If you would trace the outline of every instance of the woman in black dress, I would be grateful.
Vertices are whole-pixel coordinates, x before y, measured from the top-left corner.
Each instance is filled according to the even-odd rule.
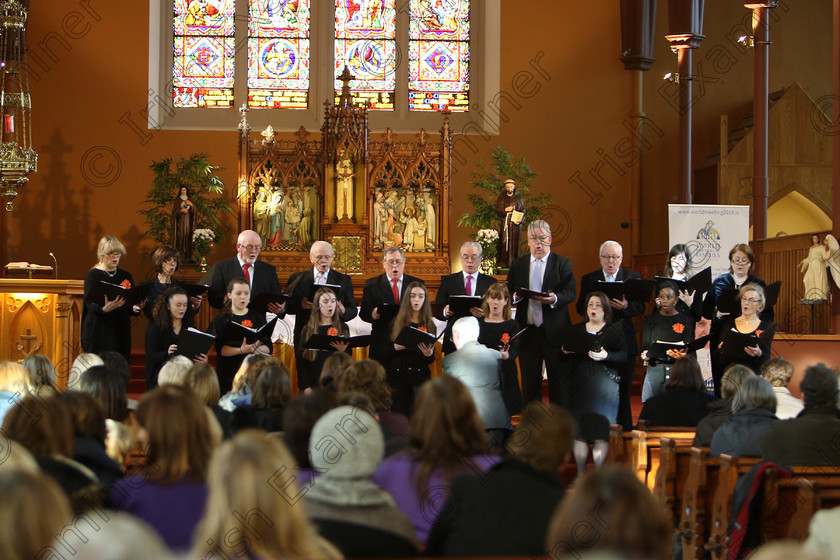
[[[720,370],[724,371],[732,362],[744,365],[760,376],[761,365],[771,358],[771,346],[772,340],[766,342],[760,340],[753,346],[747,346],[740,350],[728,353],[721,352],[726,334],[731,331],[759,336],[770,327],[769,322],[760,317],[765,305],[765,296],[763,288],[756,284],[747,284],[740,288],[738,296],[741,306],[741,312],[738,317],[726,319],[722,324],[721,333],[721,340],[713,356],[713,361]]]
[[[386,380],[393,390],[391,411],[410,417],[413,407],[414,398],[421,385],[431,377],[429,365],[434,362],[435,344],[418,344],[416,348],[410,348],[394,343],[395,352],[392,356],[387,373]],[[423,282],[411,282],[405,292],[406,296],[402,298],[399,311],[392,325],[391,340],[395,341],[405,326],[411,326],[435,335],[436,329],[432,316],[427,290]]]
[[[313,310],[310,314],[309,320],[301,335],[301,346],[296,353],[297,375],[297,381],[298,387],[301,392],[310,387],[318,388],[321,371],[326,360],[334,351],[345,352],[348,346],[348,342],[335,342],[331,344],[334,350],[327,350],[305,349],[306,343],[313,334],[325,334],[333,336],[349,337],[349,330],[337,310],[338,301],[335,292],[328,288],[319,288],[313,296]]]
[[[229,322],[235,322],[247,328],[258,329],[266,324],[265,314],[250,311],[247,306],[250,300],[250,287],[248,281],[241,276],[230,281],[222,310],[211,323],[208,332],[216,336],[215,347],[218,357],[216,372],[219,378],[220,391],[223,395],[231,390],[234,377],[246,355],[254,353],[272,354],[272,347],[270,336],[249,345],[244,337],[234,340],[227,332]]]
[[[120,353],[128,360],[130,356],[131,346],[131,316],[138,316],[143,306],[142,303],[129,308],[124,298],[120,297],[110,301],[106,296],[103,303],[87,301],[90,291],[101,281],[129,288],[134,287],[134,280],[130,273],[117,267],[120,259],[126,252],[124,245],[115,237],[105,236],[99,242],[97,251],[98,262],[84,277],[84,290],[85,302],[82,319],[81,332],[81,343],[83,351],[87,353],[100,353],[106,351],[114,351]]]
[[[478,341],[489,348],[499,350],[503,358],[502,396],[508,412],[512,415],[522,413],[522,396],[519,383],[516,360],[519,350],[519,342],[510,340],[520,331],[518,322],[511,318],[510,295],[506,284],[498,283],[489,287],[485,293],[482,308],[485,316],[479,319],[480,331]]]
[[[163,245],[154,251],[152,258],[156,277],[142,284],[150,286],[147,299],[148,305],[144,306],[144,313],[150,321],[154,321],[153,313],[158,299],[168,288],[183,285],[173,275],[181,266],[181,256],[177,249],[168,245]],[[190,306],[192,311],[196,311],[202,302],[203,296],[190,297]]]
[[[574,453],[579,475],[583,474],[591,442],[593,460],[596,466],[601,466],[606,458],[608,449],[609,425],[616,422],[619,397],[619,368],[627,360],[626,344],[622,332],[610,326],[612,314],[609,297],[602,292],[592,292],[586,296],[586,313],[587,321],[576,324],[574,328],[582,330],[592,336],[593,346],[597,346],[597,350],[591,350],[586,354],[570,354],[564,347],[563,352],[571,356],[569,380],[570,402],[569,410],[575,419],[578,430],[574,446]]]
[[[173,287],[166,290],[158,299],[154,307],[154,321],[150,322],[147,327],[145,341],[145,358],[146,390],[149,391],[158,386],[158,374],[161,368],[177,350],[177,340],[181,330],[193,326],[194,316],[190,311],[188,297],[185,291],[179,287]],[[207,354],[201,354],[196,358],[192,358],[195,363],[207,363]]]
[[[670,249],[668,259],[663,276],[669,278],[682,281],[687,281],[692,278],[695,272],[689,251],[686,245],[682,244],[677,244]],[[691,316],[695,322],[699,322],[702,318],[702,314],[703,294],[698,294],[693,291],[689,294],[686,290],[682,290],[677,293],[679,299],[676,306],[676,310],[680,312]]]

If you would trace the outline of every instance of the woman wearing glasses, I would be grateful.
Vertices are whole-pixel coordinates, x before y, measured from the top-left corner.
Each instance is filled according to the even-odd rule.
[[[155,273],[154,278],[144,283],[150,286],[147,300],[148,304],[143,309],[144,313],[150,322],[155,320],[153,314],[158,298],[169,288],[181,286],[181,282],[174,277],[174,273],[181,267],[181,254],[174,246],[164,245],[155,250],[152,257]],[[190,306],[192,311],[196,311],[202,300],[202,296],[190,298]]]
[[[718,370],[723,371],[732,363],[742,364],[753,370],[756,374],[760,373],[761,365],[771,357],[771,339],[764,343],[760,338],[756,344],[730,350],[725,353],[721,351],[728,333],[733,331],[744,334],[753,334],[758,337],[770,327],[770,323],[759,316],[765,306],[765,294],[763,288],[757,284],[747,284],[740,288],[738,296],[740,303],[740,315],[734,318],[728,318],[723,321],[721,331],[721,341],[718,345],[715,360]]]
[[[737,244],[729,252],[730,268],[729,272],[716,278],[703,303],[703,317],[712,320],[710,335],[711,348],[717,348],[721,340],[722,327],[725,320],[736,317],[739,312],[729,313],[720,311],[719,306],[722,293],[726,290],[739,289],[748,284],[753,284],[762,288],[762,301],[763,299],[763,290],[766,286],[764,280],[750,273],[754,264],[754,253],[748,244]],[[724,372],[714,359],[712,365],[715,388],[715,394],[719,395],[720,381]],[[762,303],[761,318],[769,323],[773,321],[774,316],[772,307],[765,309]]]
[[[101,282],[105,282],[129,288],[134,287],[134,280],[130,273],[117,267],[120,259],[126,252],[124,245],[115,237],[105,236],[99,242],[97,251],[98,262],[84,277],[84,291],[85,301],[81,329],[81,343],[83,351],[87,353],[99,353],[107,351],[116,351],[129,360],[131,347],[131,317],[139,315],[143,303],[127,308],[125,299],[121,296],[110,301],[106,295],[103,301],[89,301],[90,291]]]

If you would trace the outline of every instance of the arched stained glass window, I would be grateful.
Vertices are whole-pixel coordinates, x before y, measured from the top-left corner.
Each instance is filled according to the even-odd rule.
[[[234,36],[234,0],[174,0],[173,103],[175,107],[229,108],[233,106],[234,68],[235,45]]]
[[[469,111],[469,70],[470,0],[410,0],[409,47],[409,76],[408,93],[409,111],[437,111],[447,106],[452,112]]]
[[[354,103],[370,102],[370,108],[374,110],[393,110],[396,85],[396,19],[395,0],[335,0],[335,47],[334,70],[336,103],[343,83],[338,79],[346,66],[355,78],[349,83]]]
[[[310,81],[310,0],[249,0],[248,77],[248,106],[254,108],[281,108],[304,109],[308,107]]]

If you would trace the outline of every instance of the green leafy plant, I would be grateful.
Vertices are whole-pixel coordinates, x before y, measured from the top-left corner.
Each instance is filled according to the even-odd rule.
[[[517,160],[506,150],[500,146],[496,146],[491,153],[492,160],[490,168],[482,161],[477,162],[476,168],[471,174],[470,188],[481,189],[483,194],[469,193],[467,197],[472,209],[457,220],[460,227],[473,227],[481,229],[500,229],[502,219],[495,213],[495,201],[504,190],[503,183],[507,178],[516,181],[516,188],[525,203],[526,210],[523,226],[523,230],[532,221],[540,218],[542,208],[553,200],[553,196],[547,193],[531,194],[530,184],[538,176],[525,161],[524,155]]]
[[[169,158],[152,162],[150,167],[153,172],[152,187],[147,194],[144,202],[152,206],[137,212],[144,216],[144,221],[147,226],[147,237],[161,244],[172,244],[172,207],[182,184],[188,188],[190,200],[196,207],[195,229],[210,229],[215,233],[217,242],[225,236],[220,224],[222,216],[231,210],[230,206],[222,196],[224,185],[222,180],[215,174],[223,168],[210,164],[208,154],[201,153],[179,158],[173,167],[173,160]]]

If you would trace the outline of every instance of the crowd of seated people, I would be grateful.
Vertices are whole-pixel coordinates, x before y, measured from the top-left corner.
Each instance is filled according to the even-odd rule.
[[[271,340],[217,340],[216,353],[226,360],[179,356],[170,336],[189,324],[202,299],[185,297],[180,286],[158,289],[160,300],[121,310],[125,303],[114,299],[89,307],[84,340],[91,351],[78,355],[64,377],[43,355],[0,364],[0,417],[5,457],[0,463],[0,547],[6,559],[44,558],[71,550],[81,558],[94,558],[106,548],[110,558],[353,558],[429,556],[510,556],[671,558],[674,528],[653,496],[628,468],[604,464],[608,426],[620,418],[624,364],[636,357],[626,346],[624,322],[612,324],[630,306],[595,289],[580,295],[588,313],[578,326],[551,314],[568,299],[567,264],[550,251],[550,232],[529,228],[529,245],[544,257],[540,265],[518,263],[513,277],[529,278],[534,268],[563,274],[535,300],[522,302],[516,283],[494,284],[476,270],[481,250],[467,243],[461,249],[464,272],[445,277],[448,291],[491,298],[446,332],[447,355],[442,375],[431,376],[434,343],[417,334],[413,348],[397,342],[405,330],[432,331],[430,296],[421,280],[402,274],[406,256],[397,247],[384,251],[382,275],[367,282],[360,316],[375,326],[369,360],[355,360],[342,342],[312,350],[298,349],[296,359],[307,359],[307,373],[294,392],[290,367],[272,354]],[[823,364],[808,367],[801,383],[801,402],[788,390],[793,366],[781,359],[767,359],[768,345],[745,346],[742,359],[714,355],[715,399],[691,351],[671,350],[647,371],[652,386],[639,418],[650,425],[697,429],[695,444],[710,447],[711,455],[760,456],[788,466],[807,463],[840,466],[835,443],[840,435],[837,376]],[[731,284],[741,288],[742,315],[736,320],[719,313],[715,304],[681,290],[670,280],[658,287],[659,306],[647,321],[690,341],[682,326],[711,313],[717,343],[732,329],[742,334],[766,328],[763,282],[749,273],[754,258],[748,246],[733,247],[729,276],[715,281],[712,297]],[[342,337],[353,300],[343,276],[331,269],[332,247],[320,242],[311,256],[315,269],[291,289],[293,311],[306,310],[312,326],[297,333],[302,344],[317,334]],[[251,291],[275,287],[255,242],[243,231],[231,271],[224,267],[208,300],[222,308],[224,322],[265,323],[246,310]],[[130,395],[125,329],[130,315],[157,309],[167,339],[155,353],[154,378],[143,395]],[[510,368],[524,353],[529,356],[561,326],[580,331],[590,350],[578,355],[559,344],[545,353],[551,403],[523,395]],[[89,280],[134,279],[116,267],[125,248],[114,238],[105,238]],[[829,513],[815,518],[809,551],[831,553]],[[669,278],[683,281],[692,275],[687,253],[674,250]],[[607,243],[609,268],[622,275],[620,245]],[[287,309],[274,303],[269,312],[281,316]],[[447,305],[441,316],[453,320],[454,312]],[[339,289],[316,287],[327,279]],[[516,341],[517,326],[530,328]],[[518,304],[516,318],[511,320],[510,304]],[[504,423],[488,422],[500,412]],[[224,333],[221,319],[213,330]]]

